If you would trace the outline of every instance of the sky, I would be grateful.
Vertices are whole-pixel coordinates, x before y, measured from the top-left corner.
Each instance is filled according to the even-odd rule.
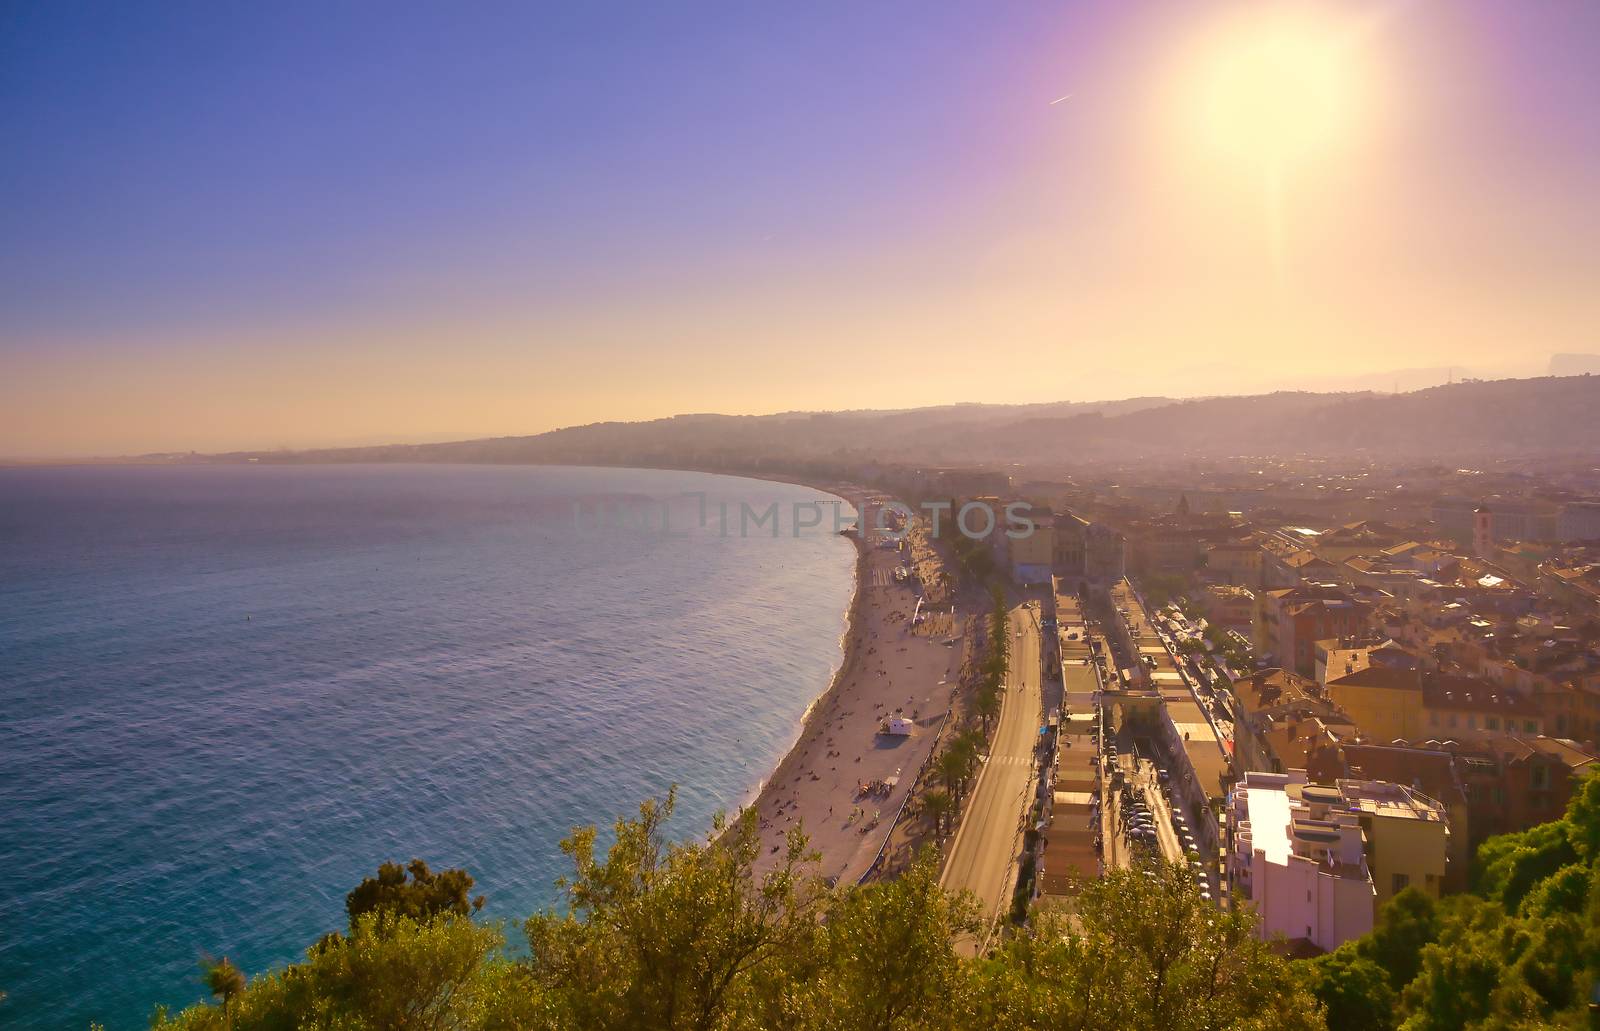
[[[711,411],[735,413],[1341,388],[1462,375],[1542,374],[1552,353],[1600,351],[1600,75],[1594,64],[1600,5],[1589,0],[1220,0],[1024,2],[598,3],[573,4],[0,4],[0,457],[54,457],[376,443],[538,432],[565,425]]]

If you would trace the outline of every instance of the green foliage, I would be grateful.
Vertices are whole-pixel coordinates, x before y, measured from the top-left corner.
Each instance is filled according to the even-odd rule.
[[[1581,912],[1593,878],[1591,868],[1580,864],[1572,864],[1563,867],[1541,881],[1525,896],[1520,908],[1522,913],[1535,917],[1550,917],[1565,913],[1576,913]]]
[[[1352,942],[1310,962],[1309,988],[1325,1008],[1328,1026],[1343,1031],[1389,1031],[1394,1027],[1395,1007],[1398,998],[1387,971],[1367,956]]]
[[[809,984],[794,985],[797,997],[786,1026],[850,1031],[963,1027],[952,1021],[965,996],[967,969],[953,947],[956,939],[978,933],[976,906],[969,897],[953,897],[939,888],[937,861],[925,852],[907,873],[893,881],[865,888],[849,888],[831,897],[822,922],[822,953]],[[780,1026],[776,1021],[756,1026]]]
[[[309,950],[304,961],[248,982],[220,976],[213,985],[228,1005],[199,1005],[174,1016],[157,1014],[153,1027],[178,1031],[332,1031],[964,1031],[971,1028],[1315,1029],[1323,1026],[1313,997],[1258,937],[1248,912],[1222,913],[1204,902],[1182,868],[1120,873],[1085,885],[1074,924],[1043,913],[984,959],[964,959],[960,944],[976,942],[980,927],[975,900],[942,891],[936,857],[926,853],[895,881],[831,888],[815,875],[804,837],[796,831],[763,877],[754,873],[760,841],[753,817],[715,826],[706,842],[674,843],[664,833],[672,795],[616,825],[613,844],[600,856],[593,828],[578,830],[562,845],[574,864],[562,907],[526,921],[527,954],[508,954],[500,927],[482,925],[456,906],[438,907],[423,919],[379,906],[355,915],[346,934],[328,936]]]
[[[1254,917],[1244,911],[1222,912],[1204,901],[1180,865],[1111,871],[1105,878],[1086,883],[1076,902],[1076,921],[1051,913],[1037,914],[1030,928],[1007,941],[992,959],[977,965],[971,1015],[962,1026],[1019,1029],[1167,1028],[1171,1029],[1245,1028],[1294,1030],[1324,1027],[1317,1005],[1292,968],[1256,936]]]
[[[1140,593],[1151,610],[1164,608],[1191,588],[1191,581],[1186,577],[1175,574],[1160,574],[1140,578],[1139,585]]]
[[[453,868],[433,873],[424,861],[415,858],[407,867],[389,861],[380,866],[376,877],[364,879],[346,898],[346,908],[352,927],[361,916],[374,912],[382,918],[405,917],[422,923],[443,914],[465,915],[482,908],[484,897],[469,898],[475,880],[465,871]]]
[[[956,530],[950,538],[957,566],[968,582],[982,585],[988,582],[996,569],[991,545],[985,540],[974,540]]]
[[[213,996],[221,1000],[225,1022],[231,1023],[232,1001],[245,991],[247,986],[247,979],[226,956],[219,961],[208,959],[202,962],[202,968],[208,989]]]
[[[1590,775],[1575,786],[1574,794],[1570,800],[1565,820],[1569,843],[1579,859],[1583,862],[1591,865],[1600,860],[1600,775]]]
[[[933,823],[936,838],[943,839],[947,829],[947,822],[954,811],[954,799],[948,791],[938,789],[926,790],[922,795],[920,803],[922,810]]]
[[[986,686],[980,690],[975,701],[975,711],[983,721],[986,728],[989,724],[999,713],[1001,709],[1001,696],[999,690]]]
[[[203,968],[208,988],[212,995],[223,1000],[226,1008],[226,1002],[246,989],[246,978],[226,956],[219,961],[203,963]]]
[[[956,734],[934,760],[934,772],[948,797],[951,806],[950,816],[958,809],[967,785],[977,768],[984,744],[984,736],[973,729]]]
[[[1526,831],[1498,836],[1483,843],[1478,852],[1478,875],[1474,890],[1480,896],[1498,901],[1508,910],[1515,910],[1523,898],[1534,885],[1578,858],[1570,842],[1569,828],[1564,820],[1537,826]]]
[[[309,950],[306,961],[255,979],[233,1001],[231,1012],[202,1004],[172,1018],[159,1014],[152,1027],[182,1031],[220,1031],[230,1025],[237,1031],[287,1031],[301,1028],[346,1031],[441,1031],[448,1028],[512,1027],[518,1010],[531,1007],[535,996],[531,985],[517,984],[514,992],[507,983],[525,981],[516,969],[496,956],[504,940],[495,928],[479,926],[464,918],[445,916],[422,924],[401,915],[385,919],[372,912],[356,918],[347,936],[330,936]]]
[[[594,828],[581,829],[561,844],[576,866],[575,876],[565,884],[568,912],[539,914],[526,922],[531,975],[577,1027],[604,1029],[706,1029],[723,1027],[752,1006],[751,990],[759,975],[815,950],[818,912],[825,894],[817,883],[799,873],[808,856],[804,836],[792,834],[781,864],[757,884],[750,873],[760,843],[753,809],[716,842],[691,848],[666,844],[661,827],[674,806],[671,794],[663,804],[645,803],[637,820],[617,823],[615,841],[603,860],[594,855]]]
[[[1417,975],[1422,947],[1436,939],[1439,932],[1436,904],[1433,898],[1414,887],[1409,887],[1396,895],[1378,912],[1373,932],[1361,943],[1363,954],[1387,974],[1391,986],[1397,993]]]
[[[1237,670],[1250,670],[1254,664],[1254,657],[1249,647],[1241,643],[1239,639],[1225,629],[1215,624],[1208,624],[1203,632],[1203,636],[1217,654],[1221,656],[1227,665]]]

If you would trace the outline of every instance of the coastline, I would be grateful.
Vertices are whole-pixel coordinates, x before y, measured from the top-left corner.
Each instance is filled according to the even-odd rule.
[[[910,622],[919,590],[893,576],[917,543],[908,538],[904,550],[883,547],[879,541],[846,534],[856,549],[855,590],[847,613],[840,664],[825,689],[807,706],[794,741],[772,771],[746,794],[743,808],[757,811],[762,849],[754,867],[758,877],[777,862],[787,830],[799,828],[819,857],[817,872],[832,880],[856,882],[872,870],[945,724],[958,685],[966,648],[963,620],[943,608],[916,627]],[[892,713],[912,720],[910,736],[879,735],[880,724]],[[842,486],[780,480],[841,497]],[[861,792],[862,785],[877,784],[875,791]]]

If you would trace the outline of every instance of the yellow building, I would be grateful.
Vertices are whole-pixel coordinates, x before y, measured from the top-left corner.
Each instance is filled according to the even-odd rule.
[[[1327,697],[1347,713],[1368,741],[1446,739],[1465,740],[1504,733],[1534,736],[1544,732],[1541,709],[1525,695],[1489,681],[1423,671],[1371,667],[1327,680]]]
[[[1427,736],[1421,679],[1417,672],[1371,666],[1340,676],[1330,674],[1326,687],[1328,699],[1345,711],[1368,740],[1386,742],[1396,739],[1417,740]]]
[[[1376,894],[1375,906],[1379,907],[1406,887],[1414,887],[1435,898],[1440,896],[1447,871],[1450,837],[1448,820],[1443,804],[1406,786],[1379,781],[1340,780],[1337,785],[1346,811],[1356,811],[1365,834],[1368,864]]]

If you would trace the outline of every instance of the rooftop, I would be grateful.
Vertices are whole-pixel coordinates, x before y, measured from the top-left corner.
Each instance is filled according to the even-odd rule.
[[[1444,822],[1446,818],[1444,806],[1435,799],[1403,785],[1383,781],[1342,779],[1337,782],[1338,793],[1348,807],[1373,815],[1418,820],[1426,822]]]

